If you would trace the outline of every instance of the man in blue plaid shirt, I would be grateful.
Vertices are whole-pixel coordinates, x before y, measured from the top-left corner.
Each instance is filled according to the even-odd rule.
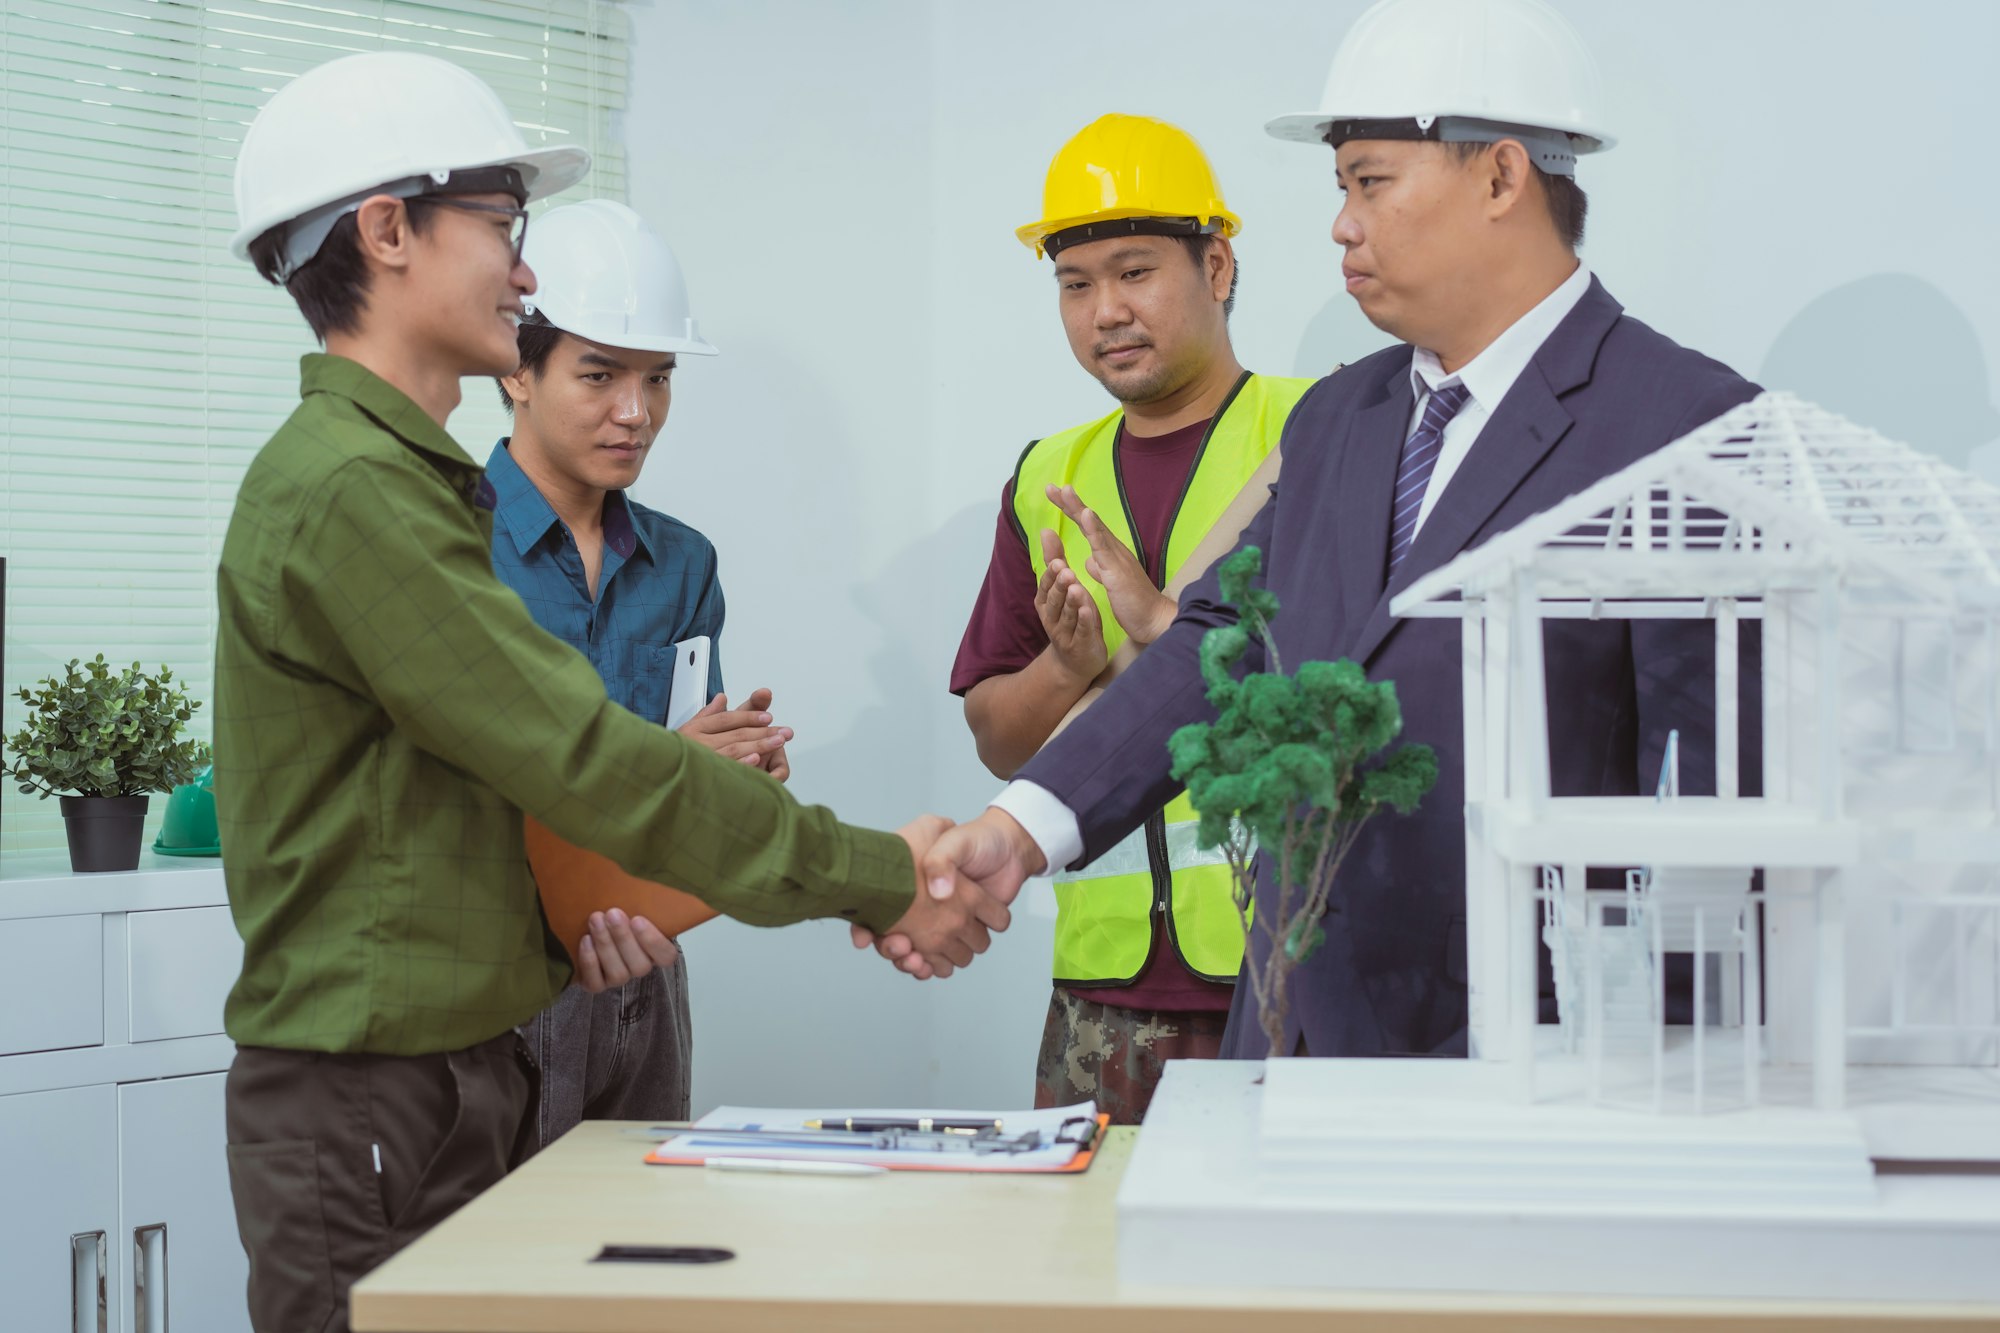
[[[628,497],[669,408],[671,375],[680,354],[714,355],[690,319],[679,267],[669,248],[631,209],[601,199],[559,208],[536,220],[523,254],[539,281],[518,335],[521,365],[499,382],[515,431],[495,447],[485,472],[494,518],[494,571],[520,595],[537,622],[590,658],[613,701],[649,720],[667,723],[676,642],[702,635],[711,641],[706,707],[679,729],[689,738],[784,781],[790,729],[772,725],[770,690],[758,689],[733,710],[723,692],[719,645],[725,611],[714,546],[698,531]],[[691,1041],[684,959],[596,995],[572,985],[524,1030],[543,1076],[535,1138],[544,1147],[584,1118],[679,1119],[689,1114]]]

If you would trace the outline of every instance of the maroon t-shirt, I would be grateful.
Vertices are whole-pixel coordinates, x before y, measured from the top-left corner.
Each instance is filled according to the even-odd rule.
[[[983,679],[1022,670],[1049,645],[1033,601],[1038,580],[1014,519],[1011,477],[1003,488],[993,553],[951,673],[951,692],[962,695]],[[1158,437],[1134,436],[1122,426],[1115,446],[1132,521],[1154,580],[1159,583],[1170,522],[1209,424],[1206,420]],[[1234,987],[1202,979],[1189,971],[1167,943],[1159,913],[1153,913],[1153,945],[1142,971],[1128,987],[1073,987],[1080,996],[1108,1004],[1163,1011],[1227,1011]],[[1118,495],[1083,495],[1086,505],[1116,511]],[[1026,539],[1039,544],[1039,532],[1029,531]]]

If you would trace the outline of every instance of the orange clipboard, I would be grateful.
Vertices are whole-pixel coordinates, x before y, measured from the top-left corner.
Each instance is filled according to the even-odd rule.
[[[530,815],[523,818],[528,859],[550,927],[577,965],[576,947],[587,932],[589,915],[615,907],[632,916],[643,916],[671,939],[720,914],[714,908],[689,893],[629,874],[609,858],[569,842]]]
[[[1089,1139],[1069,1162],[1061,1166],[1008,1167],[1004,1166],[978,1168],[941,1164],[917,1164],[881,1163],[889,1171],[938,1172],[985,1175],[1052,1174],[1079,1174],[1087,1170],[1094,1159],[1097,1147],[1101,1144],[1110,1121],[1109,1113],[1100,1113]],[[665,1156],[660,1149],[653,1149],[644,1159],[647,1164],[673,1166],[703,1166],[705,1158]],[[689,1130],[699,1130],[694,1125]]]

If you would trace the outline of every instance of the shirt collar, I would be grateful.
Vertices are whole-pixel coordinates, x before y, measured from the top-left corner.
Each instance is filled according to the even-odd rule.
[[[623,490],[608,492],[603,518],[605,540],[610,549],[622,557],[629,558],[635,549],[644,551],[650,561],[654,554],[646,538],[642,525],[637,522],[628,497]]]
[[[1420,402],[1427,393],[1453,382],[1463,383],[1471,399],[1489,414],[1495,410],[1549,336],[1586,294],[1592,278],[1588,268],[1580,263],[1570,277],[1513,324],[1455,374],[1446,375],[1437,354],[1426,348],[1415,349],[1410,372],[1413,394]]]
[[[493,489],[495,520],[507,530],[518,552],[524,556],[559,522],[558,514],[509,453],[509,439],[504,437],[497,442],[487,463],[486,478]],[[635,549],[643,550],[650,560],[654,554],[641,526],[635,520],[628,498],[623,490],[608,492],[603,517],[605,545],[622,559],[631,557]]]
[[[508,450],[508,439],[504,437],[496,443],[486,465],[486,479],[493,488],[495,520],[507,531],[519,554],[524,556],[560,521],[553,508],[512,458]]]
[[[401,441],[472,477],[478,476],[478,466],[453,438],[406,394],[353,360],[325,353],[308,353],[301,358],[301,397],[320,392],[349,399]]]

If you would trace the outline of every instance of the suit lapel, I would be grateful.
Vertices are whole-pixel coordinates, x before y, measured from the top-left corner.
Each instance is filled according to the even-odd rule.
[[[1419,531],[1409,553],[1386,588],[1380,584],[1387,556],[1378,554],[1375,567],[1380,594],[1350,655],[1365,667],[1397,623],[1389,610],[1393,597],[1424,574],[1450,561],[1470,543],[1571,428],[1573,422],[1560,397],[1588,382],[1599,347],[1623,311],[1594,278],[1585,296],[1554,330],[1491,415]],[[1385,493],[1378,523],[1386,545],[1388,499]]]
[[[1396,472],[1413,405],[1407,360],[1402,360],[1381,389],[1381,396],[1355,414],[1341,464],[1339,484],[1341,520],[1338,529],[1338,551],[1344,606],[1352,611],[1372,607],[1381,597],[1386,567],[1388,538]]]

